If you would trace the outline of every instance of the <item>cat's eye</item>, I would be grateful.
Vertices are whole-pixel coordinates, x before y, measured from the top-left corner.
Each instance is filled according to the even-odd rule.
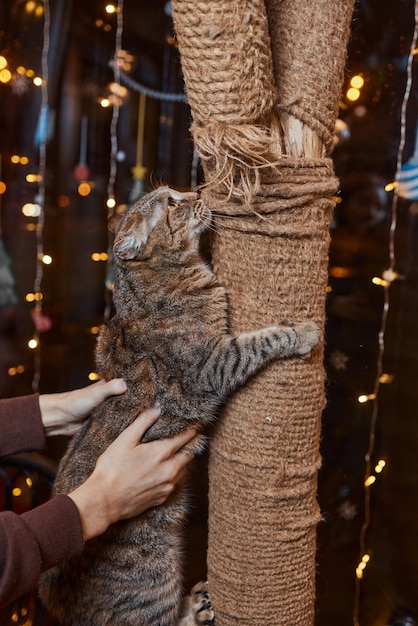
[[[177,207],[179,204],[175,199],[170,196],[169,195],[167,203],[168,207]]]

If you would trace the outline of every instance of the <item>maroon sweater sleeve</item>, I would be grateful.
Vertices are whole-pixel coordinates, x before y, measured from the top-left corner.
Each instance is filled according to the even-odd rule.
[[[57,495],[48,502],[20,516],[11,511],[0,512],[0,606],[3,606],[35,586],[41,573],[61,560],[78,555],[84,546],[81,522],[78,510],[73,501],[66,495]],[[0,401],[0,457],[29,450],[42,450],[45,444],[45,437],[41,419],[38,394]]]
[[[31,450],[42,450],[45,445],[45,437],[44,430],[42,425],[38,394],[32,395],[0,400],[0,457],[19,452],[23,452]]]
[[[51,567],[60,561],[80,554],[84,547],[81,522],[78,510],[73,501],[66,495],[62,494],[54,497],[48,502],[29,512],[19,515],[9,511],[0,512],[0,606],[7,604],[24,593],[35,587],[41,572]]]

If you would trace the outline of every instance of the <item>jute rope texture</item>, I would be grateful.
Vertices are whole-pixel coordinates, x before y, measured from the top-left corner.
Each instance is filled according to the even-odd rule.
[[[323,328],[327,277],[328,227],[337,183],[329,155],[343,70],[353,0],[220,0],[173,0],[172,6],[188,98],[193,116],[192,133],[204,166],[206,185],[202,195],[214,212],[216,233],[213,243],[213,263],[230,296],[233,333],[272,325],[283,319],[298,321],[313,319]],[[319,450],[321,415],[325,399],[324,388],[323,351],[320,345],[307,360],[292,359],[275,363],[234,396],[226,406],[211,444],[210,468],[208,575],[210,596],[215,609],[217,626],[252,624],[259,626],[310,626],[314,616],[316,528],[320,515],[316,499],[316,474],[320,463]]]

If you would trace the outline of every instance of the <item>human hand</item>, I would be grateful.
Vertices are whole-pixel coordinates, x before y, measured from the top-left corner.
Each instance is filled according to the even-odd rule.
[[[93,409],[109,397],[115,395],[119,395],[125,392],[127,388],[124,379],[114,379],[107,382],[102,380],[98,382],[80,389],[63,393],[45,394],[39,396],[39,403],[41,411],[42,421],[47,436],[58,435],[65,435],[72,436],[79,430],[83,422]]]
[[[100,535],[113,523],[119,520],[132,518],[142,513],[149,508],[162,504],[173,491],[176,485],[185,474],[186,466],[194,455],[192,451],[183,448],[197,435],[195,428],[185,431],[171,438],[144,443],[140,441],[144,434],[157,419],[160,413],[160,409],[154,408],[145,411],[127,428],[117,438],[98,459],[94,471],[87,480],[70,494],[79,511],[82,523],[84,540]]]

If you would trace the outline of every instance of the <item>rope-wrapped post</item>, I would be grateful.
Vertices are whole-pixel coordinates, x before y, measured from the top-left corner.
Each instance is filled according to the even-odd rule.
[[[172,6],[187,92],[193,118],[192,133],[203,163],[207,186],[202,195],[216,215],[212,255],[213,263],[230,296],[232,331],[236,333],[272,325],[286,318],[293,321],[313,320],[323,329],[327,275],[329,222],[337,185],[331,161],[324,157],[329,150],[326,134],[320,135],[314,122],[310,128],[296,109],[278,114],[277,71],[282,65],[273,58],[269,28],[280,23],[281,0],[267,11],[263,0],[214,0],[208,3],[194,0],[173,0]],[[322,345],[317,347],[310,358],[276,362],[232,397],[225,408],[211,443],[209,470],[209,529],[208,570],[209,592],[215,611],[217,626],[312,624],[314,614],[316,525],[320,517],[316,497],[321,415],[325,399]],[[300,34],[307,28],[324,31],[322,12],[333,5],[345,6],[345,32],[338,44],[345,49],[351,12],[348,0],[321,0],[315,22],[301,25]],[[305,59],[301,79],[308,82],[312,64],[320,63],[333,80],[340,81],[346,52],[332,58]],[[336,110],[323,101],[326,111],[320,110],[321,127],[332,128]],[[288,119],[294,115],[297,123],[289,130]]]
[[[319,452],[320,418],[324,403],[324,375],[322,363],[322,347],[317,347],[308,360],[292,359],[275,363],[230,399],[211,443],[208,569],[209,591],[215,610],[217,626],[245,624],[279,626],[313,624],[315,585],[316,526],[320,516],[316,499],[317,472],[320,462]],[[283,162],[279,175],[262,184],[255,206],[260,218],[238,204],[222,207],[222,199],[213,194],[206,199],[218,214],[215,224],[220,234],[215,238],[213,252],[215,268],[230,293],[233,333],[273,325],[282,319],[297,320],[312,319],[323,328],[327,270],[328,228],[336,182],[332,175],[332,165],[319,160],[301,163],[291,159]]]

